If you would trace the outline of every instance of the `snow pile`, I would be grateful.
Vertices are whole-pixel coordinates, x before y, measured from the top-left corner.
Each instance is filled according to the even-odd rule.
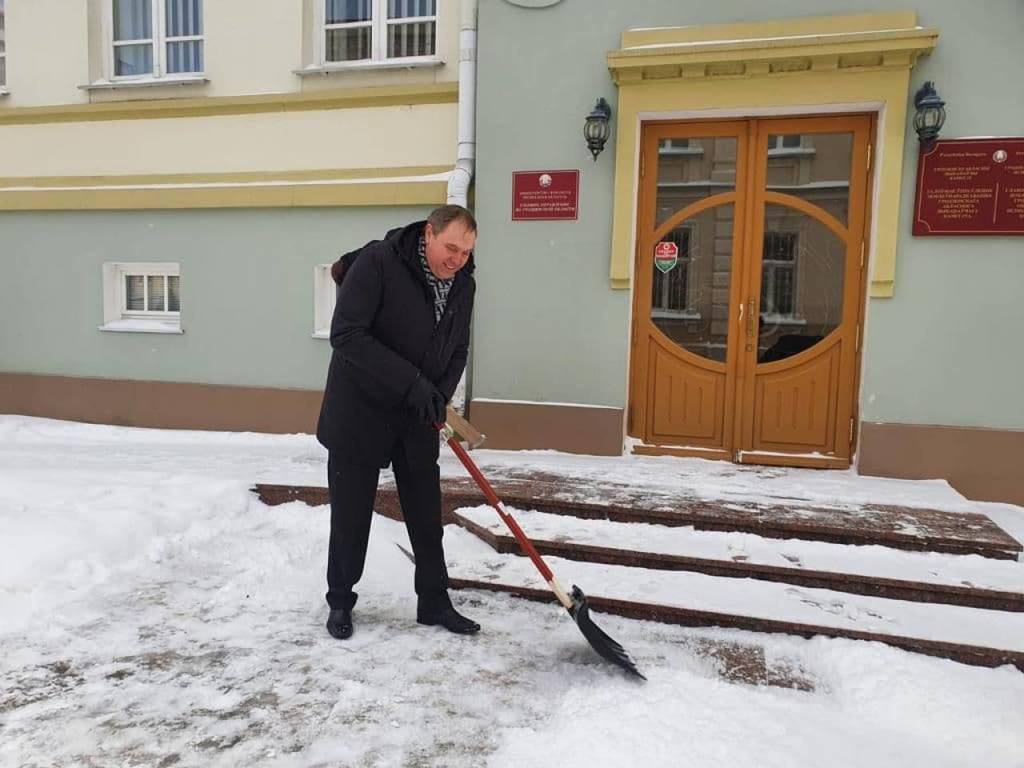
[[[158,432],[0,417],[0,765],[37,768],[94,766],[332,768],[340,766],[730,766],[1023,766],[1024,675],[1014,670],[974,668],[865,643],[680,628],[598,615],[596,621],[634,655],[651,682],[636,684],[595,656],[563,610],[481,592],[454,595],[460,606],[485,627],[480,637],[464,638],[416,625],[411,565],[393,544],[407,542],[403,525],[376,518],[352,639],[341,644],[325,634],[323,592],[329,510],[294,504],[266,508],[247,491],[252,481],[323,483],[323,456],[311,437]],[[692,483],[699,481],[693,464],[680,463]],[[512,463],[514,457],[491,455],[487,460]]]

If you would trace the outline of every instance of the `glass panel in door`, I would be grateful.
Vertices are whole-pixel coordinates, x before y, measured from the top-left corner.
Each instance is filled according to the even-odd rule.
[[[822,222],[801,211],[781,205],[770,204],[765,207],[765,228],[763,240],[757,363],[768,363],[791,357],[819,343],[842,324],[847,243]]]
[[[735,206],[731,203],[724,203],[703,211],[685,220],[661,238],[655,249],[652,286],[651,319],[654,326],[682,349],[707,359],[725,363],[729,326],[729,298],[731,281],[734,217]]]
[[[819,207],[845,226],[849,222],[849,195],[854,133],[835,133],[773,134],[768,136],[766,190],[800,198]]]
[[[675,214],[690,205],[713,195],[736,190],[737,142],[737,137],[693,137],[661,139],[658,144],[657,191],[655,218],[655,227],[659,227]]]

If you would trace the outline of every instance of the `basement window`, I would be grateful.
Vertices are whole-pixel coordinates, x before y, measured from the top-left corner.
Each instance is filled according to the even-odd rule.
[[[329,339],[331,326],[336,300],[337,287],[331,275],[331,264],[319,264],[314,269],[314,324],[313,337],[320,339]]]
[[[181,334],[181,325],[181,289],[179,264],[174,263],[108,263],[103,265],[104,323],[98,328],[103,331]]]

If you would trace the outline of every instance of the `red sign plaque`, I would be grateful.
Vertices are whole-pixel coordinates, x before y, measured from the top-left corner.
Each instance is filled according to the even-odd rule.
[[[1024,235],[1024,138],[939,140],[931,151],[919,157],[919,163],[913,235]]]
[[[577,220],[578,214],[579,170],[574,170],[555,171],[513,172],[513,192],[512,221],[549,220]]]

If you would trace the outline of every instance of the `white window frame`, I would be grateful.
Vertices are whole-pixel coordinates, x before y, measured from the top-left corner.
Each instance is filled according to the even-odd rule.
[[[205,35],[167,37],[166,32],[166,0],[151,0],[153,24],[152,38],[127,41],[114,41],[114,16],[113,7],[115,0],[105,0],[105,57],[107,80],[112,83],[119,83],[145,81],[155,81],[170,82],[204,80],[204,73],[206,65],[206,46]],[[134,75],[116,75],[114,51],[115,47],[126,45],[140,45],[148,42],[153,47],[153,69],[150,73]],[[203,71],[196,72],[166,73],[166,48],[169,43],[199,41],[203,43]],[[207,0],[203,0],[202,11],[204,18],[203,28],[205,33],[205,17]]]
[[[702,314],[693,308],[694,295],[695,289],[690,279],[690,272],[693,261],[692,256],[699,226],[696,222],[682,226],[687,233],[687,249],[685,255],[680,255],[677,266],[673,268],[685,271],[686,288],[685,305],[683,309],[651,308],[651,319],[702,320]],[[672,272],[664,274],[666,278]]]
[[[691,144],[691,138],[670,138],[659,143],[658,153],[660,156],[675,155],[683,155],[696,156],[705,154],[703,146],[696,146]]]
[[[792,272],[792,310],[789,314],[773,311],[769,313],[764,311],[763,300],[761,309],[766,322],[781,323],[791,323],[800,321],[800,313],[797,304],[799,296],[798,286],[799,274],[800,234],[799,230],[779,230],[781,231],[765,232],[765,236],[771,234],[793,236],[793,258],[789,260],[779,260],[762,258],[762,281],[768,284],[762,287],[762,291],[770,294],[774,292],[777,273],[783,269],[787,269]],[[765,281],[766,266],[770,279]]]
[[[180,282],[180,267],[179,263],[161,262],[129,263],[120,262],[103,263],[104,323],[98,327],[102,331],[148,333],[183,334],[180,311],[148,311],[128,310],[125,281],[128,276],[142,276],[146,278],[151,276],[178,277]],[[148,278],[144,282],[144,291],[148,294]],[[165,303],[168,290],[165,283]]]
[[[326,0],[313,0],[315,6],[314,65],[313,70],[326,71],[337,69],[357,69],[361,68],[435,66],[443,63],[439,55],[441,48],[441,27],[440,22],[443,0],[436,0],[434,16],[387,19],[388,0],[371,0],[371,20],[326,25]],[[434,54],[424,56],[387,58],[387,29],[391,26],[427,22],[434,22]],[[334,62],[326,60],[326,34],[328,29],[360,28],[371,27],[371,57],[366,59]]]
[[[0,96],[8,94],[7,86],[6,67],[7,60],[6,47],[7,32],[6,15],[6,4],[5,0],[0,0],[0,14],[4,19],[4,48],[0,53],[0,59],[3,63],[4,76],[0,81]]]
[[[319,264],[314,267],[314,328],[312,336],[317,339],[330,339],[330,329],[336,302],[337,287],[331,274],[331,264]]]
[[[814,155],[816,152],[815,148],[806,144],[806,134],[799,134],[799,145],[794,147],[787,147],[783,145],[785,136],[795,134],[770,134],[768,138],[769,142],[767,152],[770,157],[778,157],[808,155]],[[779,140],[773,143],[772,139]]]

